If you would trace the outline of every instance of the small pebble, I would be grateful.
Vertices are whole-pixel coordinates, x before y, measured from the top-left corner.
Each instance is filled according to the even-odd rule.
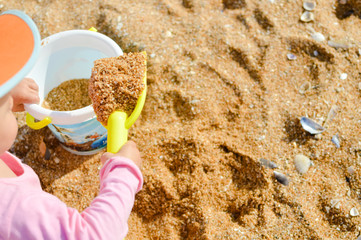
[[[262,165],[268,168],[273,169],[278,167],[277,164],[276,164],[273,162],[267,159],[262,158],[259,160],[261,164]]]
[[[344,88],[342,87],[338,87],[334,90],[338,93],[345,91],[344,90]]]
[[[51,158],[51,154],[49,149],[50,148],[46,147],[44,158],[45,160],[49,160]]]
[[[348,74],[346,73],[342,73],[340,76],[341,81],[342,80],[346,80],[348,76]]]
[[[300,86],[299,91],[300,94],[304,94],[309,90],[311,89],[311,84],[307,81],[305,82]]]
[[[347,3],[347,0],[340,0],[339,3],[343,5]]]
[[[54,162],[58,164],[60,161],[60,159],[56,157],[54,158]]]
[[[316,5],[316,3],[312,1],[306,1],[304,2],[303,3],[303,8],[308,11],[313,11],[315,9]]]
[[[172,35],[173,35],[171,31],[166,31],[165,36],[168,37],[172,37]]]
[[[289,180],[288,179],[284,174],[274,171],[274,175],[277,181],[286,186],[289,184]]]
[[[287,56],[288,60],[296,60],[297,58],[297,56],[291,53],[288,53]]]
[[[315,134],[314,137],[316,140],[321,140],[322,138],[322,134]]]
[[[299,154],[295,156],[294,161],[295,167],[298,172],[302,174],[306,173],[308,170],[311,164],[311,162],[309,158],[301,154]]]
[[[361,91],[361,81],[358,85],[358,90]]]
[[[314,20],[314,14],[312,12],[306,11],[301,15],[300,20],[303,22],[309,22]]]
[[[46,148],[47,149],[45,144],[43,140],[41,138],[41,141],[39,145],[39,151],[41,156],[44,157],[46,152]]]
[[[350,214],[352,217],[359,216],[359,211],[354,207],[350,210]]]
[[[352,175],[353,173],[354,175],[355,171],[353,167],[351,166],[347,168],[348,173]]]
[[[317,50],[316,50],[313,52],[315,54],[313,55],[317,57],[319,54]]]

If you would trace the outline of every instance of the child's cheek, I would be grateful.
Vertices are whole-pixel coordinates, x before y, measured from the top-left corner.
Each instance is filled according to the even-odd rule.
[[[9,150],[13,143],[16,137],[18,129],[17,121],[15,116],[14,115],[11,111],[8,111],[4,117],[2,122],[0,125],[0,150],[0,154],[4,153],[4,152]]]

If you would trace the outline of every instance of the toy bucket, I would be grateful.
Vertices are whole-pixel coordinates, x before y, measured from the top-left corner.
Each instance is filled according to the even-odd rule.
[[[95,114],[91,105],[83,108],[71,111],[55,111],[44,108],[41,105],[44,99],[51,90],[67,80],[75,79],[90,78],[94,60],[107,57],[115,57],[123,54],[122,50],[113,40],[106,36],[96,32],[84,30],[71,30],[52,35],[42,40],[40,54],[34,67],[27,76],[35,80],[39,87],[40,104],[26,104],[24,109],[28,112],[26,121],[29,126],[34,129],[39,129],[43,127],[48,126],[57,139],[61,142],[63,147],[70,152],[79,155],[90,155],[99,151],[105,147],[107,143],[107,131],[97,120]]]

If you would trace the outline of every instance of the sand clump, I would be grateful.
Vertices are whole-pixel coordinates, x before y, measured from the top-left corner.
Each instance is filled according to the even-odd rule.
[[[115,110],[126,112],[129,116],[135,107],[138,99],[145,87],[144,85],[143,78],[145,76],[146,66],[146,61],[144,53],[126,53],[123,55],[118,57],[104,58],[95,61],[91,77],[89,83],[89,95],[93,103],[93,107],[99,121],[105,125],[107,125],[108,118],[112,112],[117,111]]]

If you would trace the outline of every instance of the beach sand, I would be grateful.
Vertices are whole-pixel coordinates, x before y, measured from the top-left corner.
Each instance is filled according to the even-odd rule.
[[[0,11],[15,9],[23,10],[33,18],[39,28],[42,38],[61,31],[94,27],[117,42],[124,52],[148,51],[148,94],[142,114],[130,130],[129,138],[137,143],[143,158],[144,188],[138,195],[130,218],[128,240],[149,239],[356,239],[360,233],[361,218],[354,209],[361,211],[360,198],[361,176],[361,118],[360,97],[361,21],[359,17],[361,7],[357,0],[318,0],[313,12],[314,20],[310,22],[299,21],[304,11],[301,0],[139,0],[135,1],[103,0],[0,0]],[[98,191],[99,156],[76,156],[64,151],[48,129],[30,130],[24,123],[24,114],[18,114],[20,130],[16,141],[11,150],[33,168],[40,177],[44,190],[53,194],[72,207],[81,211],[87,207]],[[332,106],[337,106],[339,110],[333,121],[328,121],[324,132],[317,136],[307,133],[300,124],[300,118],[305,115],[323,125]],[[302,174],[297,172],[293,161],[296,154],[303,154],[312,161],[309,171]],[[39,144],[43,138],[51,153],[51,160],[44,160],[39,151]],[[275,179],[273,170],[286,175],[289,181],[287,187]],[[260,164],[261,157],[277,164],[277,169],[269,169]],[[330,140],[337,133],[340,139],[339,149]],[[309,86],[308,92],[300,91],[301,86]],[[312,37],[321,33],[326,39]]]

